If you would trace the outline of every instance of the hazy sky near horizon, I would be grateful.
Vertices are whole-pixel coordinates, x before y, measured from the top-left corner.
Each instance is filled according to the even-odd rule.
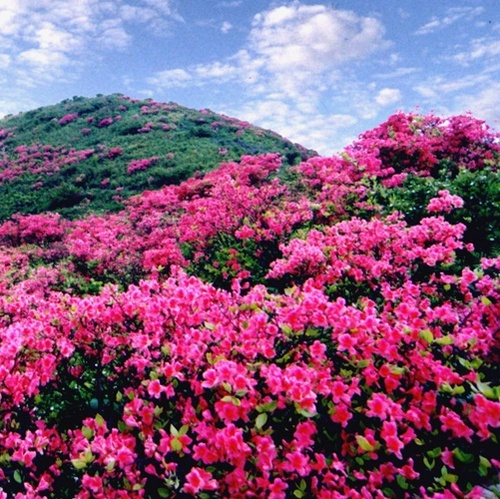
[[[470,111],[500,131],[500,0],[421,0],[268,1],[255,0],[0,0],[0,116],[54,104],[74,96],[92,97],[98,94],[121,93],[133,97],[175,102],[194,109],[208,108],[273,130],[294,141],[327,155],[338,151],[364,131],[377,125],[397,110],[456,114]]]

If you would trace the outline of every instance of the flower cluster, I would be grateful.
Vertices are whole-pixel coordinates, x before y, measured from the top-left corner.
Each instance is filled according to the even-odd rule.
[[[443,188],[429,204],[426,216],[412,224],[396,211],[386,217],[370,197],[370,186],[377,182],[387,190],[400,188],[401,176],[431,175],[436,164],[495,170],[498,163],[497,143],[484,127],[465,117],[443,119],[397,115],[336,158],[313,158],[286,172],[278,155],[248,156],[222,165],[216,171],[130,199],[122,212],[68,221],[55,214],[16,216],[0,226],[0,497],[150,498],[154,497],[389,498],[480,498],[499,482],[500,388],[498,382],[500,354],[500,256],[491,253],[474,266],[464,266],[457,257],[473,250],[462,241],[468,222],[454,223],[443,217],[462,207],[462,199]],[[154,114],[157,105],[151,101],[142,114]],[[474,135],[474,146],[462,145]]]
[[[437,213],[441,212],[448,213],[457,208],[461,208],[464,204],[463,199],[458,196],[450,194],[448,190],[440,190],[438,193],[439,197],[431,199],[429,204],[427,207],[427,211],[430,213]]]
[[[136,160],[131,161],[128,165],[127,169],[127,173],[131,174],[137,171],[143,171],[150,167],[153,164],[158,161],[158,157],[150,157],[152,158],[147,158]]]
[[[13,157],[4,156],[0,161],[0,182],[10,182],[27,173],[35,175],[42,174],[49,176],[63,168],[65,165],[77,164],[84,161],[95,153],[94,149],[78,150],[39,144],[33,144],[29,146],[20,146],[15,149]]]

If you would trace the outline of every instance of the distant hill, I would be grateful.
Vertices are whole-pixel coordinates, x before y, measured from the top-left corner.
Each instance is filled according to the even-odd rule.
[[[289,141],[273,132],[256,127],[248,123],[207,110],[192,110],[174,103],[159,103],[150,99],[138,100],[117,94],[107,96],[99,95],[93,98],[74,97],[56,105],[44,107],[0,120],[0,220],[5,220],[15,213],[38,213],[56,211],[69,218],[76,218],[92,212],[120,211],[124,199],[147,190],[157,189],[169,184],[177,184],[198,172],[202,173],[212,170],[222,162],[237,160],[243,155],[255,155],[267,153],[280,153],[286,166],[296,164],[318,154]]]

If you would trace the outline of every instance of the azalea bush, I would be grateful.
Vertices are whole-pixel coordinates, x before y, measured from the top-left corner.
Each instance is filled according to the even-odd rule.
[[[0,411],[0,497],[152,498],[167,497],[479,498],[498,489],[500,420],[500,298],[498,228],[493,220],[486,230],[489,244],[475,248],[474,225],[498,210],[497,192],[485,184],[498,185],[499,138],[481,122],[470,116],[445,119],[399,114],[361,138],[338,157],[309,159],[289,171],[278,155],[247,156],[207,174],[129,199],[123,212],[68,221],[55,214],[17,216],[0,226]],[[475,181],[482,185],[480,203],[476,207]]]

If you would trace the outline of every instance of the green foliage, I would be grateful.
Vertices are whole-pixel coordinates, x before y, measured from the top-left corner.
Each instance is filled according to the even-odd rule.
[[[14,178],[0,176],[0,221],[8,219],[14,213],[40,213],[54,210],[69,218],[78,218],[90,213],[102,213],[122,209],[124,200],[145,190],[157,189],[169,184],[182,182],[197,172],[203,173],[212,170],[222,162],[237,160],[243,155],[273,152],[282,154],[286,165],[295,164],[316,154],[277,135],[231,118],[208,111],[199,111],[186,108],[174,103],[158,103],[151,100],[133,100],[118,94],[107,96],[99,95],[93,98],[73,97],[53,106],[44,107],[0,120],[0,128],[10,132],[8,137],[0,141],[6,160],[0,167],[0,174],[12,168],[17,169]],[[157,157],[154,167],[128,175],[127,167],[132,160]],[[87,158],[66,162],[64,158],[71,151],[94,151]],[[21,145],[32,151],[29,160],[24,161],[16,150]],[[45,150],[47,146],[58,151],[61,160],[56,162]],[[52,168],[49,173],[42,171],[47,164]]]
[[[384,214],[388,214],[394,211],[398,211],[403,214],[406,222],[410,225],[416,225],[425,217],[429,216],[427,207],[431,199],[437,197],[440,190],[448,190],[450,194],[458,196],[463,199],[464,203],[463,207],[455,209],[444,217],[450,223],[462,223],[466,225],[463,241],[474,245],[474,253],[464,252],[460,256],[460,264],[474,265],[483,257],[491,257],[499,254],[500,245],[500,172],[488,168],[477,171],[461,169],[454,174],[452,165],[442,162],[440,172],[437,177],[423,177],[410,174],[399,188],[388,188],[378,183],[372,184],[370,196],[371,203],[380,206]]]

